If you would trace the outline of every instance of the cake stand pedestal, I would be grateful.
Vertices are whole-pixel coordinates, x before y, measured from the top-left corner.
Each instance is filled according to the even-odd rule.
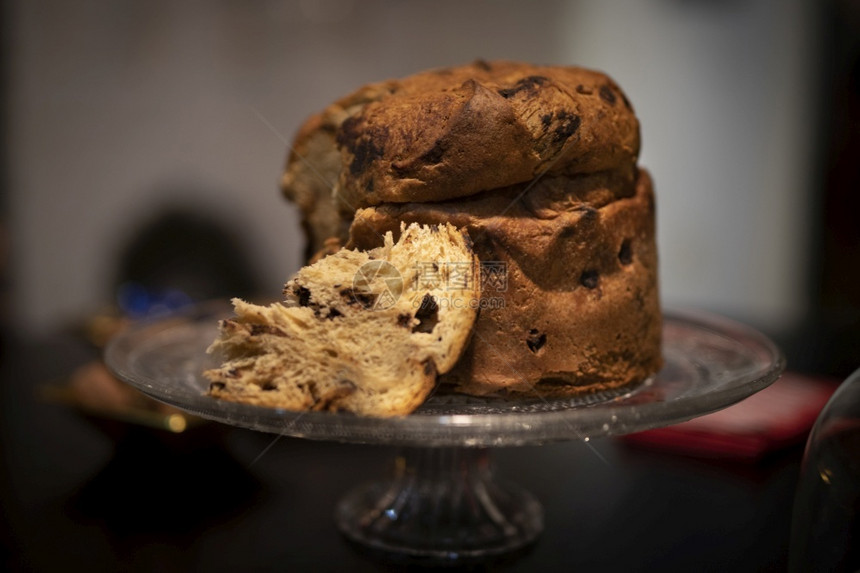
[[[508,553],[527,546],[536,539],[543,528],[543,509],[535,497],[518,486],[496,479],[490,463],[490,451],[485,448],[402,448],[395,458],[393,476],[389,481],[373,482],[361,486],[348,493],[337,505],[335,519],[337,526],[346,537],[364,548],[383,555],[411,562],[470,562]]]
[[[337,526],[347,538],[366,549],[401,561],[458,564],[487,559],[521,549],[535,540],[544,526],[541,504],[529,493],[494,476],[489,455],[493,447],[530,445],[624,434],[673,424],[729,406],[773,383],[784,369],[784,359],[778,348],[762,334],[738,323],[699,312],[671,312],[664,315],[663,343],[664,367],[658,374],[633,389],[564,399],[534,399],[478,398],[437,392],[411,416],[379,419],[340,413],[289,411],[221,401],[206,396],[207,383],[200,373],[218,364],[204,351],[216,336],[217,320],[231,315],[224,304],[198,306],[191,312],[135,325],[111,340],[104,358],[116,376],[152,397],[199,416],[227,424],[287,436],[343,442],[400,446],[390,479],[358,486],[341,500],[334,513]]]

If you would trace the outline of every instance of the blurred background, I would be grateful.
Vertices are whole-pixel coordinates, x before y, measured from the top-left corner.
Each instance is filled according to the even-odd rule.
[[[545,0],[537,3],[514,0],[334,0],[256,1],[6,0],[2,12],[2,159],[0,175],[0,277],[4,339],[46,341],[118,303],[126,312],[232,295],[278,296],[285,279],[300,266],[303,247],[296,209],[280,197],[278,182],[291,139],[304,118],[364,83],[484,58],[578,65],[604,70],[624,88],[641,121],[643,148],[640,163],[653,173],[657,195],[661,286],[664,305],[701,308],[742,320],[768,333],[784,347],[792,370],[843,378],[860,364],[860,2],[852,0]],[[19,362],[4,369],[4,377],[37,383],[81,362],[68,344],[4,346],[4,358],[16,353]],[[83,445],[74,464],[60,455],[58,479],[71,488],[108,457],[105,444]],[[9,448],[24,477],[50,470],[50,458],[35,459],[20,445]],[[6,393],[3,412],[15,410],[17,393]]]
[[[277,294],[286,277],[300,266],[301,242],[295,208],[279,198],[277,184],[289,143],[302,120],[334,99],[365,83],[485,57],[580,65],[605,70],[626,90],[641,119],[643,138],[642,164],[652,171],[657,185],[662,291],[665,305],[701,307],[745,320],[781,338],[823,328],[821,310],[829,312],[828,323],[858,321],[858,238],[855,155],[857,135],[856,2],[787,0],[650,0],[632,3],[619,0],[546,1],[536,5],[514,1],[428,2],[329,0],[230,2],[34,2],[5,2],[5,155],[4,218],[9,321],[18,329],[43,333],[96,310],[116,296],[115,271],[122,246],[164,211],[182,211],[209,219],[235,237],[263,292]]]

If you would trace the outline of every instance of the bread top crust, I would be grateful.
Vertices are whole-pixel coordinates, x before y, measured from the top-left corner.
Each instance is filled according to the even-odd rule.
[[[581,68],[542,66],[506,61],[490,62],[478,61],[465,66],[433,70],[364,87],[333,104],[323,114],[334,133],[343,161],[338,186],[343,201],[353,209],[388,202],[427,202],[463,197],[528,181],[544,173],[574,175],[631,167],[636,163],[640,147],[639,124],[629,102],[618,86],[606,74]]]

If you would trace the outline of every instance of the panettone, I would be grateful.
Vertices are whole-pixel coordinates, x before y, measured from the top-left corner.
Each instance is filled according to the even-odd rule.
[[[636,165],[640,146],[639,123],[625,94],[604,73],[578,68],[480,61],[465,66],[427,71],[407,78],[367,85],[312,117],[299,132],[282,182],[285,194],[299,205],[309,240],[308,254],[339,246],[366,249],[378,246],[385,231],[398,232],[401,222],[450,223],[468,232],[481,263],[471,279],[482,283],[481,307],[470,342],[455,368],[442,379],[465,393],[485,394],[499,391],[563,395],[627,385],[651,376],[661,365],[661,317],[659,304],[652,179]]]

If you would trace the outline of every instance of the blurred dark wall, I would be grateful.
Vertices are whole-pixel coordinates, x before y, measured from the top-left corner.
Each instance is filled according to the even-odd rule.
[[[14,238],[14,321],[23,329],[44,332],[98,309],[108,299],[114,252],[121,237],[178,200],[228,222],[251,247],[252,264],[261,271],[269,294],[275,296],[300,263],[303,246],[296,209],[281,198],[277,187],[288,144],[303,121],[334,99],[368,82],[411,73],[427,67],[464,63],[477,58],[511,58],[560,63],[561,0],[546,0],[536,4],[507,0],[426,0],[407,2],[392,0],[233,1],[225,0],[90,0],[78,3],[55,0],[10,0],[14,20],[8,57],[11,81],[9,97],[13,190],[9,201]]]
[[[8,70],[8,55],[10,50],[8,25],[10,20],[8,16],[9,9],[8,2],[2,1],[0,5],[0,333],[4,331],[8,320],[9,277],[8,211],[7,199],[9,191],[8,148],[9,141],[8,118],[9,107],[8,102],[9,75]]]
[[[8,108],[7,95],[8,91],[7,56],[9,52],[7,26],[9,21],[7,15],[8,6],[6,2],[0,2],[0,372],[5,361],[7,349],[8,325],[8,268],[7,225],[8,159],[7,145],[8,141],[7,118]],[[16,557],[12,535],[4,507],[0,519],[0,570],[11,570]],[[5,468],[0,468],[0,496],[8,490],[8,478]],[[6,449],[3,439],[0,439],[0,460],[6,460]]]
[[[820,3],[820,31],[821,51],[818,113],[819,137],[814,153],[816,158],[815,180],[812,187],[814,232],[812,237],[814,258],[808,277],[809,318],[799,329],[791,349],[794,368],[829,374],[843,378],[860,366],[860,2],[853,0],[830,0]]]

